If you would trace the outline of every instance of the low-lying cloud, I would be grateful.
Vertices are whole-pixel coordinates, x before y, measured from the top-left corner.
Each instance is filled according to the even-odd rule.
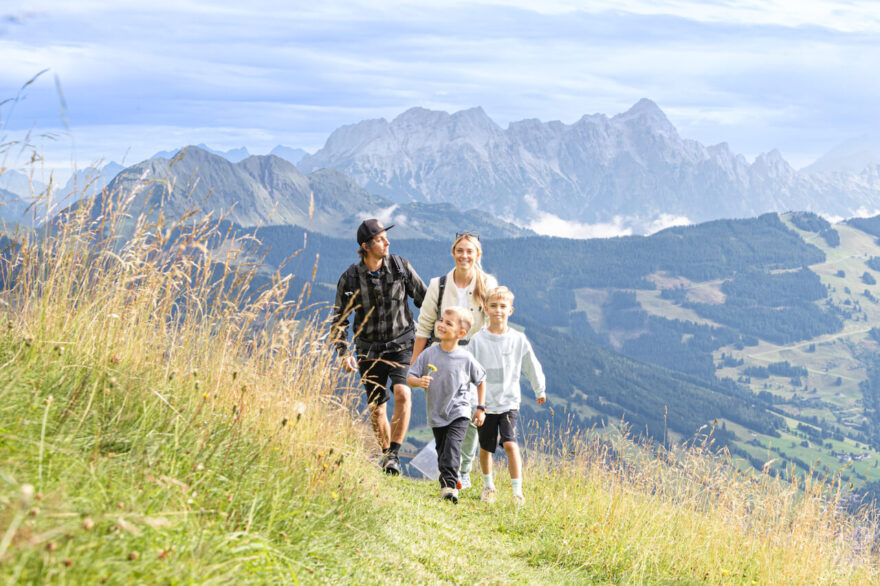
[[[688,217],[664,213],[652,219],[618,215],[613,217],[610,221],[594,223],[593,224],[564,219],[539,209],[537,200],[532,195],[526,195],[524,199],[526,203],[532,210],[535,218],[526,226],[540,235],[577,239],[606,238],[629,236],[634,234],[649,235],[670,227],[676,226],[689,225],[693,223]]]

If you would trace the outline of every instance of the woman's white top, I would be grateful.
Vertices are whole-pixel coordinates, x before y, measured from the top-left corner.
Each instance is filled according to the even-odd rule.
[[[472,335],[481,329],[486,321],[486,316],[481,304],[474,297],[474,290],[476,283],[476,274],[466,288],[460,289],[454,284],[453,269],[446,276],[446,284],[442,301],[440,307],[440,314],[445,307],[457,306],[464,307],[470,310],[473,320],[473,324],[466,338],[470,339]],[[437,333],[434,330],[439,315],[437,300],[439,293],[439,276],[430,280],[419,314],[415,336],[423,338],[430,338]],[[487,291],[497,286],[497,280],[491,274],[486,274]],[[461,290],[465,295],[459,295]]]

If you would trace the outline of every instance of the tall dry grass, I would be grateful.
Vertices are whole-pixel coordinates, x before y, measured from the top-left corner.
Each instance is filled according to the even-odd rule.
[[[711,431],[697,436],[691,443],[670,449],[631,439],[625,431],[599,434],[570,428],[545,431],[534,438],[527,474],[546,486],[535,494],[544,519],[559,520],[536,527],[535,542],[553,544],[534,553],[535,559],[549,555],[566,568],[592,568],[612,581],[622,579],[651,583],[659,577],[703,580],[713,583],[798,584],[865,584],[880,581],[880,525],[875,508],[866,506],[854,512],[847,507],[846,493],[837,480],[813,481],[793,472],[784,479],[740,465],[724,451],[713,448]]]
[[[342,374],[327,342],[324,314],[309,305],[309,288],[292,295],[289,277],[260,275],[255,243],[227,231],[221,219],[195,210],[178,221],[131,209],[133,191],[75,205],[36,231],[20,231],[8,240],[0,261],[0,313],[5,332],[0,345],[0,398],[8,413],[17,414],[0,433],[4,455],[1,478],[5,505],[0,512],[0,563],[18,579],[85,580],[106,574],[125,552],[89,541],[98,529],[125,535],[142,544],[149,533],[167,545],[146,555],[150,565],[136,551],[122,576],[190,576],[221,581],[239,575],[242,566],[265,566],[269,574],[288,579],[309,566],[310,547],[296,547],[297,540],[319,545],[322,531],[335,541],[335,524],[349,523],[342,511],[324,528],[310,532],[312,511],[361,510],[367,434],[353,402],[350,377]],[[252,549],[206,548],[206,544],[229,541],[235,537],[264,553],[254,558]],[[22,517],[35,495],[40,496],[42,511]],[[46,558],[63,544],[68,550],[62,564]],[[170,564],[170,550],[178,551],[178,563]]]

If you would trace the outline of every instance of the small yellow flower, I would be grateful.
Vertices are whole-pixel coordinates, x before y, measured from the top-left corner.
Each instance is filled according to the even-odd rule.
[[[339,497],[338,493],[334,492],[331,492],[331,495],[334,500],[337,500]]]
[[[433,366],[435,365],[429,363],[428,365],[427,363],[427,368],[432,372],[436,372],[437,370],[436,366]]]

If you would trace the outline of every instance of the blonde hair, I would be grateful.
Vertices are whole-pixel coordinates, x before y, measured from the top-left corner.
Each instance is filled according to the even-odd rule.
[[[451,253],[454,255],[455,248],[459,242],[465,239],[475,247],[477,254],[474,264],[475,274],[475,285],[473,294],[478,303],[478,307],[482,307],[488,299],[487,294],[487,283],[486,274],[481,265],[482,251],[481,243],[477,237],[470,233],[464,233],[456,238],[451,248]]]
[[[468,310],[459,306],[451,306],[444,309],[442,313],[451,313],[455,315],[459,323],[459,327],[466,332],[470,331],[473,324],[473,318]]]
[[[487,305],[491,299],[496,297],[500,297],[508,301],[512,305],[515,297],[511,290],[505,286],[498,286],[488,291],[486,297],[486,301]]]

